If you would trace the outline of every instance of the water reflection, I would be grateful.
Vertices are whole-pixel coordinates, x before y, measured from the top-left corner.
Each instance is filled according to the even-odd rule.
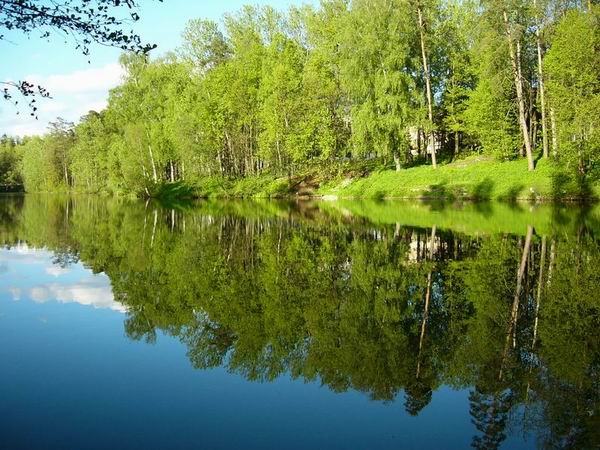
[[[406,412],[416,417],[430,404],[434,392],[444,385],[469,390],[470,416],[478,432],[471,439],[474,448],[498,448],[513,428],[522,430],[542,447],[596,448],[600,443],[600,294],[600,245],[593,232],[598,229],[598,210],[500,205],[445,207],[417,204],[362,202],[317,203],[209,202],[167,210],[151,203],[32,196],[0,200],[0,238],[4,248],[1,259],[9,269],[13,263],[6,255],[18,255],[21,248],[44,248],[52,252],[55,263],[47,273],[60,275],[76,262],[108,277],[112,286],[110,301],[126,312],[125,331],[131,339],[153,342],[159,331],[175,336],[187,347],[188,357],[196,368],[224,367],[250,380],[269,381],[287,373],[296,378],[320,382],[335,392],[358,390],[381,402],[403,401]],[[35,300],[51,297],[107,305],[107,293],[84,283],[63,294],[50,286],[29,295]]]
[[[114,300],[109,278],[104,273],[94,274],[89,270],[72,263],[77,263],[77,258],[70,257],[66,261],[63,254],[62,259],[49,250],[32,248],[24,242],[16,242],[18,244],[0,248],[0,291],[8,295],[14,301],[25,299],[38,303],[44,303],[50,301],[57,301],[61,303],[76,303],[97,308],[107,308],[118,311],[125,312],[125,307]]]

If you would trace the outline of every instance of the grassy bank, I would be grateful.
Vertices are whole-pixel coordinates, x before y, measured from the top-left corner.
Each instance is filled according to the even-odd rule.
[[[382,198],[386,197],[397,198],[493,199],[508,200],[591,199],[600,193],[599,186],[581,186],[574,180],[563,174],[558,174],[548,160],[539,160],[535,171],[528,172],[526,160],[500,162],[489,158],[473,157],[435,168],[428,166],[421,166],[404,170],[399,172],[388,170],[378,171],[361,178],[349,178],[345,177],[332,180],[319,188],[320,195],[333,195],[343,198]]]
[[[212,198],[281,198],[297,194],[294,191],[294,183],[290,181],[287,177],[277,177],[270,175],[264,175],[260,176],[253,176],[240,179],[227,179],[218,177],[212,178],[206,178],[197,183],[194,187],[194,191],[199,197]]]
[[[333,196],[341,198],[414,198],[524,200],[587,200],[600,197],[600,184],[581,185],[566,175],[557,173],[550,161],[539,160],[535,171],[528,172],[526,160],[502,162],[489,158],[476,156],[444,165],[435,170],[430,166],[420,166],[397,171],[385,169],[367,171],[339,170],[334,174],[323,172],[310,172],[291,178],[266,175],[238,180],[229,180],[217,178],[205,179],[193,188],[200,197],[234,197],[259,198],[297,196]]]

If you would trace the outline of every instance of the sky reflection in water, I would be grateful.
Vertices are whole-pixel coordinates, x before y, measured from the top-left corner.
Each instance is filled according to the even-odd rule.
[[[584,446],[598,444],[598,331],[589,327],[598,321],[598,300],[588,266],[600,261],[594,234],[595,212],[580,214],[532,211],[505,212],[473,211],[471,221],[461,217],[457,233],[444,220],[468,210],[406,209],[395,204],[383,212],[381,204],[301,205],[266,203],[205,203],[183,210],[103,200],[33,197],[0,200],[2,215],[0,261],[0,347],[1,441],[4,448],[401,448],[532,448],[545,445]],[[438,223],[398,223],[388,215],[401,213],[401,217],[435,218]],[[568,223],[556,217],[578,218]],[[490,226],[510,229],[490,232]],[[370,221],[360,214],[369,209]]]

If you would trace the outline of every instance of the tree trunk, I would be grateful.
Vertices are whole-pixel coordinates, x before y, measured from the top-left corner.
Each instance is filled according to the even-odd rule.
[[[154,216],[152,232],[151,239],[151,243],[150,247],[153,248],[153,245],[155,238],[156,229],[158,216],[156,208],[152,211],[154,212]]]
[[[550,286],[552,278],[554,265],[556,256],[556,243],[554,239],[553,239],[551,243],[550,250],[550,258],[548,272],[547,285]]]
[[[223,158],[223,153],[222,149],[219,149],[217,152],[217,158],[219,165],[219,170],[221,175],[224,175],[225,171],[224,163]]]
[[[510,57],[513,74],[516,90],[519,113],[519,120],[524,142],[525,150],[528,162],[528,169],[531,171],[535,169],[532,148],[526,116],[525,100],[523,92],[523,83],[521,71],[520,55],[521,51],[519,42],[517,42],[515,51],[515,45],[513,35],[506,10],[504,8],[503,16],[509,48]]]
[[[279,171],[283,170],[283,165],[282,156],[280,148],[280,142],[278,138],[276,141],[276,149],[279,167]]]
[[[541,22],[538,17],[537,21],[536,32],[537,57],[538,61],[538,71],[540,100],[541,118],[542,133],[543,153],[544,158],[548,158],[549,154],[549,149],[547,125],[546,113],[545,90],[543,68],[543,63],[542,44],[540,28],[541,28]],[[537,8],[537,0],[533,0],[534,8]]]
[[[511,336],[514,342],[514,333],[516,332],[516,328],[518,315],[518,311],[523,283],[523,279],[527,265],[533,234],[533,227],[529,225],[527,229],[527,233],[522,254],[521,262],[517,274],[517,284],[511,310],[511,315],[507,334],[505,342],[505,346],[503,354],[503,363],[502,363],[499,375],[499,380],[502,380],[503,375],[504,363],[510,346]]]
[[[423,68],[426,87],[426,93],[428,108],[428,118],[430,123],[429,127],[433,127],[433,109],[432,98],[431,79],[425,42],[425,30],[422,12],[420,2],[418,0],[417,4],[418,23],[420,32],[420,39],[422,59]],[[433,130],[429,129],[429,146],[431,146],[431,154],[432,164],[434,168],[437,168],[437,162],[435,144]]]
[[[558,147],[558,143],[557,128],[556,124],[555,111],[551,106],[550,111],[551,120],[552,142],[552,147],[553,157],[555,158],[557,157]]]
[[[518,312],[519,300],[522,289],[524,273],[527,266],[528,259],[530,251],[532,236],[533,238],[533,227],[529,225],[528,227],[520,265],[517,276],[517,284],[514,298],[513,305],[511,312],[511,326],[515,326],[513,325],[516,324],[516,317]]]
[[[400,172],[401,170],[401,164],[400,157],[397,151],[395,151],[394,150],[393,155],[395,166],[396,172]]]
[[[419,349],[417,361],[417,367],[416,378],[419,378],[421,362],[421,354],[423,349],[428,317],[429,313],[433,278],[433,268],[428,272],[425,300],[424,311],[422,320],[419,344]],[[429,257],[433,262],[434,255],[436,232],[436,225],[433,225],[431,235],[429,253]],[[425,261],[427,258],[427,249],[425,244]]]
[[[433,260],[434,258],[435,244],[436,234],[437,228],[435,224],[432,227],[431,237],[430,251],[430,259]]]
[[[152,168],[153,179],[154,183],[158,182],[157,172],[154,158],[151,144],[150,143],[150,135],[148,130],[146,130],[146,136],[148,140],[148,142],[147,146],[151,164]]]
[[[538,123],[537,116],[534,111],[535,101],[533,97],[533,89],[530,93],[529,104],[530,105],[529,110],[529,115],[530,137],[530,142],[532,143],[532,147],[535,147],[535,143],[537,138]]]
[[[537,335],[539,316],[540,304],[542,296],[543,287],[544,281],[544,274],[546,254],[547,241],[546,236],[542,237],[542,242],[540,260],[539,276],[537,294],[537,298],[535,312],[535,316],[533,333],[532,348],[535,346]]]
[[[69,181],[67,168],[67,164],[65,163],[63,163],[64,178],[65,178],[66,187],[69,188]]]
[[[460,132],[456,131],[455,132],[454,141],[455,139],[454,146],[454,158],[458,157],[460,149],[459,138],[459,133]]]
[[[154,160],[152,148],[150,144],[148,144],[148,148],[151,164],[152,170],[152,174],[154,183],[157,183],[158,179],[157,174],[155,162]]]
[[[429,311],[431,294],[432,282],[432,271],[428,272],[427,282],[425,300],[424,311],[421,326],[420,336],[419,343],[419,350],[417,359],[417,363],[416,378],[418,379],[420,375],[421,363],[421,354],[423,349]]]

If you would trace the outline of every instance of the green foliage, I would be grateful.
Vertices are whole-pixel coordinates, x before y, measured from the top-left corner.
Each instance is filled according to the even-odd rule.
[[[44,140],[38,137],[34,137],[25,141],[23,145],[23,178],[26,189],[31,192],[47,192],[56,190],[59,185],[60,176],[54,170],[52,156],[45,144]]]
[[[451,183],[451,195],[477,197],[588,197],[594,194],[594,183],[600,175],[600,115],[598,7],[566,0],[541,0],[531,1],[385,0],[326,0],[318,7],[305,6],[281,12],[269,7],[247,7],[224,17],[221,23],[196,18],[187,24],[180,49],[153,60],[146,55],[123,54],[120,61],[125,72],[124,83],[111,91],[107,109],[84,115],[77,126],[58,120],[45,137],[18,142],[14,150],[0,152],[0,182],[9,187],[23,184],[27,191],[69,190],[79,192],[125,194],[149,197],[167,184],[180,183],[202,195],[281,195],[295,191],[292,184],[273,180],[312,177],[317,183],[335,177],[343,166],[407,169],[404,177],[382,175],[388,181],[366,191],[368,196],[407,195],[416,182],[436,188]],[[505,161],[522,159],[529,140],[535,153],[541,149],[544,135],[553,142],[553,173],[546,162],[539,164],[541,175],[527,175],[520,161],[503,166],[475,165],[469,179],[447,180],[452,167],[434,171],[425,166],[416,178],[414,166],[427,164],[435,147],[436,159],[446,163],[475,153]],[[491,192],[472,190],[489,177],[498,187]],[[431,86],[432,112],[430,121],[427,85]]]
[[[445,37],[440,42],[440,50],[445,57],[446,87],[442,92],[441,110],[442,110],[444,127],[450,132],[454,134],[454,141],[455,147],[453,156],[457,157],[461,147],[460,134],[467,133],[467,118],[465,114],[467,109],[469,96],[475,85],[476,78],[474,73],[477,69],[473,61],[477,60],[476,55],[472,55],[469,50],[473,32],[477,28],[474,11],[475,6],[473,2],[453,2],[448,2],[445,10],[440,32]]]
[[[507,58],[508,50],[506,39],[503,33],[493,26],[496,22],[483,20],[477,26],[478,38],[475,45],[472,49],[473,68],[477,81],[476,87],[470,92],[464,116],[467,131],[476,137],[484,153],[491,154],[500,159],[511,159],[516,156],[520,143],[520,137],[517,119],[517,109],[511,71],[510,62]]]
[[[18,143],[4,134],[0,139],[0,192],[9,191],[7,192],[22,190],[23,185],[22,174],[22,147],[17,145]]]
[[[417,80],[410,74],[419,72],[415,52],[416,31],[410,10],[397,3],[382,0],[378,2],[361,1],[353,3],[353,7],[346,20],[345,33],[341,50],[341,80],[351,100],[351,111],[353,152],[361,156],[382,156],[386,158],[396,157],[404,161],[409,157],[408,134],[409,126],[416,124],[418,120],[421,95],[417,90]],[[354,31],[361,30],[360,34]]]
[[[111,134],[105,124],[105,115],[93,112],[84,117],[76,129],[77,140],[70,153],[72,158],[70,169],[72,176],[74,189],[86,192],[101,192],[107,188],[109,176],[113,171],[109,164],[109,150],[111,143]]]
[[[551,105],[556,114],[558,145],[559,149],[555,157],[572,173],[577,173],[582,179],[591,174],[593,180],[600,178],[600,78],[599,74],[600,60],[600,7],[596,6],[590,12],[576,11],[569,11],[558,24],[553,34],[552,46],[546,57],[545,66],[548,76],[548,87]]]

